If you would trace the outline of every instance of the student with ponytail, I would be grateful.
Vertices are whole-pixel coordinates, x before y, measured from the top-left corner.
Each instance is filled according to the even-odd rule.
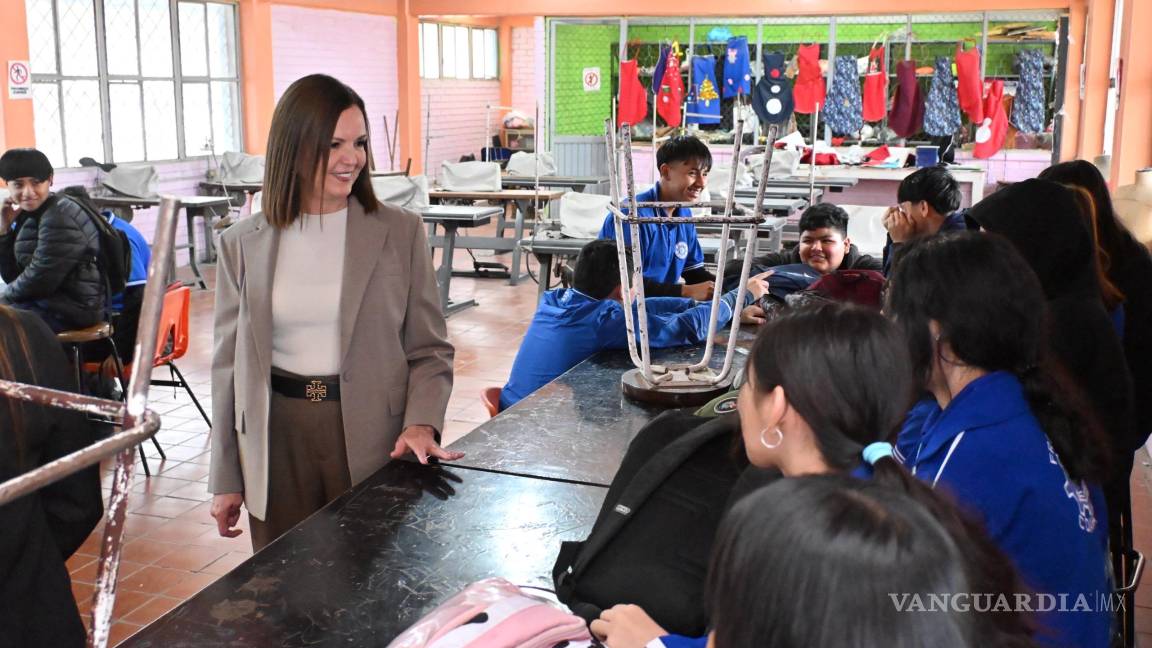
[[[877,312],[841,304],[825,304],[793,311],[764,326],[750,353],[738,408],[747,456],[756,467],[777,469],[786,477],[832,474],[855,477],[888,495],[921,510],[943,528],[954,545],[969,591],[1009,597],[1026,592],[1008,558],[981,530],[946,499],[912,477],[895,461],[891,444],[916,393],[911,361],[900,331]],[[840,528],[849,538],[855,532],[832,521],[824,529],[820,512],[810,511],[811,518],[788,523],[813,526],[787,530],[797,541],[766,544],[739,542],[745,549],[725,554],[725,531],[721,531],[710,573],[714,648],[764,646],[851,645],[1032,646],[1031,615],[1020,611],[975,611],[963,615],[972,639],[965,643],[934,635],[917,636],[913,618],[887,635],[858,640],[860,630],[851,619],[838,626],[823,613],[841,604],[846,614],[860,606],[892,605],[892,601],[859,600],[872,577],[832,558],[842,546],[834,531]],[[759,634],[764,623],[753,610],[727,610],[731,578],[754,567],[752,578],[766,600],[803,590],[823,597],[803,607],[812,617],[781,620],[792,627],[772,631],[798,633],[779,643]],[[612,648],[705,646],[705,640],[665,635],[637,606],[618,606],[606,611],[591,627]],[[774,507],[794,508],[788,497],[767,497],[760,493],[789,490],[772,485],[737,502],[729,517],[748,517],[754,510],[768,517],[783,514]],[[822,625],[837,626],[849,634],[841,636],[805,634]],[[777,571],[771,566],[804,563],[805,570]],[[753,522],[727,520],[722,529],[740,528]],[[811,553],[829,552],[827,561],[817,561]],[[906,587],[917,588],[917,579],[909,572]],[[949,552],[941,546],[940,559],[947,563]]]
[[[1014,561],[1026,585],[1041,594],[1065,596],[1070,603],[1040,615],[1037,639],[1046,645],[1088,647],[1109,645],[1112,618],[1099,602],[1113,590],[1107,567],[1107,514],[1100,485],[1105,477],[1108,447],[1084,400],[1047,352],[1047,306],[1040,282],[1010,241],[992,234],[956,233],[916,242],[907,247],[890,280],[886,310],[904,332],[915,372],[932,397],[916,405],[899,437],[899,452],[911,473],[939,490],[947,491],[982,520],[990,536]],[[1073,607],[1082,596],[1089,609]]]

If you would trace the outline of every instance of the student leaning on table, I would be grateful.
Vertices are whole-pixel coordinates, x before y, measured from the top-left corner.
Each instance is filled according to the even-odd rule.
[[[452,461],[464,455],[440,448],[439,435],[452,385],[454,348],[448,343],[430,253],[418,215],[376,201],[367,166],[370,149],[363,99],[352,89],[332,77],[312,74],[293,83],[277,103],[268,139],[263,212],[238,222],[221,234],[215,306],[215,347],[212,366],[213,422],[210,491],[215,494],[211,510],[222,536],[235,537],[242,502],[248,508],[253,545],[258,550],[386,463],[411,451],[423,464],[431,457]]]

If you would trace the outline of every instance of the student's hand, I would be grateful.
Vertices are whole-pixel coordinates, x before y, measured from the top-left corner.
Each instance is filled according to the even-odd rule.
[[[599,619],[593,621],[590,626],[591,633],[610,648],[643,648],[653,640],[669,634],[661,627],[641,608],[635,605],[617,605],[602,613]]]
[[[766,323],[765,311],[758,305],[754,304],[743,309],[740,316],[741,324],[760,325]]]
[[[769,287],[768,278],[775,272],[769,269],[769,271],[756,275],[750,278],[746,286],[747,290],[757,302],[765,295],[769,293]]]
[[[706,301],[712,297],[715,285],[714,281],[707,281],[702,283],[687,285],[682,285],[681,290],[681,296],[693,299],[697,301]]]
[[[4,199],[2,208],[0,208],[0,234],[7,234],[15,220],[19,211],[19,205],[13,201],[11,197]]]
[[[210,510],[210,514],[217,522],[219,535],[228,538],[233,538],[242,534],[242,530],[235,527],[239,520],[243,497],[243,493],[214,494]]]
[[[918,227],[912,216],[902,208],[898,206],[888,208],[882,221],[889,235],[895,243],[903,243],[915,237],[917,234]]]
[[[463,452],[445,450],[436,442],[434,429],[426,425],[415,425],[405,428],[396,443],[390,457],[394,459],[400,458],[411,451],[421,464],[428,464],[430,458],[447,461],[456,461],[464,456]]]

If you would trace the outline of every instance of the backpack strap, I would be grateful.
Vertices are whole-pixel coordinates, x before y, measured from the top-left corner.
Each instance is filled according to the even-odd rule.
[[[732,434],[734,417],[720,417],[705,422],[681,436],[650,457],[635,474],[607,516],[602,519],[602,524],[594,528],[592,535],[578,547],[578,551],[563,552],[554,569],[554,577],[558,590],[572,587],[572,580],[577,577],[630,519],[633,512],[681,465],[701,447],[710,441],[722,435]]]

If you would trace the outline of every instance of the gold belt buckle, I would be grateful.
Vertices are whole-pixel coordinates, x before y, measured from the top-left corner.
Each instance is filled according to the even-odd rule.
[[[327,398],[327,387],[321,380],[312,380],[306,388],[306,397],[312,402],[321,402]]]

